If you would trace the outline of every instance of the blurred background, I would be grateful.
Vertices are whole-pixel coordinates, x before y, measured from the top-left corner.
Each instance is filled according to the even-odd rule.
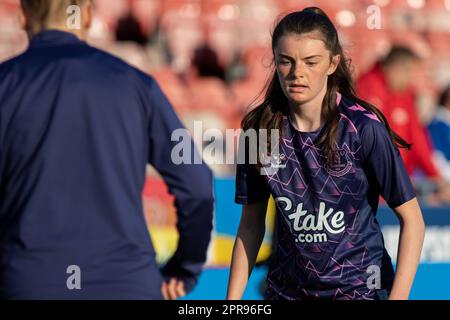
[[[319,6],[328,14],[337,27],[348,58],[350,58],[355,82],[363,76],[374,72],[374,68],[396,47],[408,48],[418,58],[413,70],[393,69],[392,74],[408,75],[407,91],[397,92],[386,83],[385,93],[396,97],[396,105],[388,104],[382,107],[395,128],[416,132],[408,137],[414,145],[418,131],[422,142],[418,142],[408,160],[408,167],[422,205],[427,226],[427,232],[422,260],[412,294],[412,299],[450,299],[450,35],[450,0],[346,0],[324,1],[289,0],[95,0],[95,19],[89,34],[89,43],[123,59],[132,65],[152,75],[159,83],[188,129],[192,129],[195,121],[202,121],[203,130],[217,129],[224,133],[226,129],[238,129],[243,116],[258,97],[273,69],[270,36],[275,22],[286,13],[310,6]],[[215,174],[216,194],[215,228],[206,269],[197,287],[186,299],[224,299],[232,248],[240,217],[240,206],[233,205],[235,165],[217,164],[205,157]],[[153,169],[149,167],[147,183],[143,191],[145,213],[160,263],[165,262],[177,245],[176,216],[173,200],[164,183]],[[18,22],[19,0],[0,0],[0,63],[26,50],[28,41]],[[259,263],[252,276],[245,298],[260,299],[271,247],[271,230],[275,210],[271,203],[267,220],[269,228],[259,256]],[[382,206],[379,215],[388,250],[395,260],[398,240],[398,223],[392,211]],[[371,96],[370,83],[368,91],[360,93],[376,105],[383,103]],[[212,141],[195,141],[200,149],[206,147]],[[236,146],[223,142],[225,152],[235,150]]]

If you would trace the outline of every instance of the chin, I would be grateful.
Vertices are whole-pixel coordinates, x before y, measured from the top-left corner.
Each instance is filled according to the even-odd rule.
[[[298,95],[300,94],[292,95],[292,93],[289,97],[289,100],[296,104],[302,104],[308,102],[310,99],[311,98],[305,95]]]

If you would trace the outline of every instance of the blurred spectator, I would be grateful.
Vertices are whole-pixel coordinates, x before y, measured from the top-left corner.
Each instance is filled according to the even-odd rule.
[[[432,151],[430,140],[424,127],[420,122],[416,111],[415,100],[416,93],[412,86],[415,72],[419,65],[419,58],[413,51],[406,47],[394,46],[386,57],[366,73],[361,76],[357,82],[357,88],[359,96],[373,104],[381,110],[386,117],[392,129],[407,141],[414,145],[410,151],[400,150],[408,172],[411,176],[416,169],[421,169],[433,184],[437,201],[442,202],[450,193],[450,188],[441,175],[433,162],[431,157]]]
[[[435,157],[436,163],[441,173],[448,182],[450,182],[450,86],[448,86],[442,93],[439,103],[439,107],[435,116],[428,128],[432,138],[433,143],[435,147]]]
[[[207,44],[203,44],[203,45],[195,49],[192,61],[192,65],[197,72],[197,77],[215,77],[225,81],[225,71],[223,66],[219,62],[218,56],[216,52]]]
[[[137,18],[132,13],[131,9],[129,9],[126,15],[120,18],[117,23],[116,34],[116,41],[128,41],[135,42],[141,45],[145,45],[148,40],[147,36],[145,35]]]
[[[235,81],[241,80],[245,78],[246,76],[246,67],[242,60],[241,59],[241,52],[235,52],[231,61],[231,62],[226,71],[226,79],[227,83],[232,83]]]

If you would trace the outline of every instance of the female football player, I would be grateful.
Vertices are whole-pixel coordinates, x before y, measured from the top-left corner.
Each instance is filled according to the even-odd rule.
[[[341,46],[336,28],[320,8],[307,8],[302,11],[288,14],[275,27],[272,40],[275,68],[263,102],[246,115],[242,123],[244,131],[250,129],[278,130],[281,138],[277,147],[268,141],[268,152],[278,147],[279,153],[274,154],[270,166],[259,161],[255,164],[248,163],[237,165],[236,202],[244,205],[241,221],[233,252],[227,299],[238,299],[242,296],[256,259],[265,231],[265,217],[269,195],[273,196],[277,205],[277,246],[268,272],[265,299],[407,299],[409,295],[419,261],[424,235],[424,223],[419,205],[397,148],[410,148],[409,144],[391,130],[385,118],[377,108],[358,98],[353,88],[349,67]],[[396,213],[401,223],[397,267],[395,272],[385,247],[383,237],[376,216],[380,195]]]

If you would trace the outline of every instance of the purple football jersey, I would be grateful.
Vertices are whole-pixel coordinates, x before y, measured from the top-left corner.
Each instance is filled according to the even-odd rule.
[[[376,299],[380,292],[389,292],[392,286],[394,272],[391,259],[384,247],[384,241],[376,216],[380,195],[391,208],[395,208],[414,198],[415,193],[398,150],[392,142],[386,128],[374,114],[338,93],[337,99],[340,116],[337,135],[337,154],[333,164],[328,164],[316,142],[324,128],[307,133],[296,130],[287,116],[284,121],[284,132],[275,163],[277,167],[260,174],[254,165],[240,164],[237,168],[236,191],[236,203],[249,204],[268,199],[271,194],[276,201],[276,246],[267,277],[266,299]]]

